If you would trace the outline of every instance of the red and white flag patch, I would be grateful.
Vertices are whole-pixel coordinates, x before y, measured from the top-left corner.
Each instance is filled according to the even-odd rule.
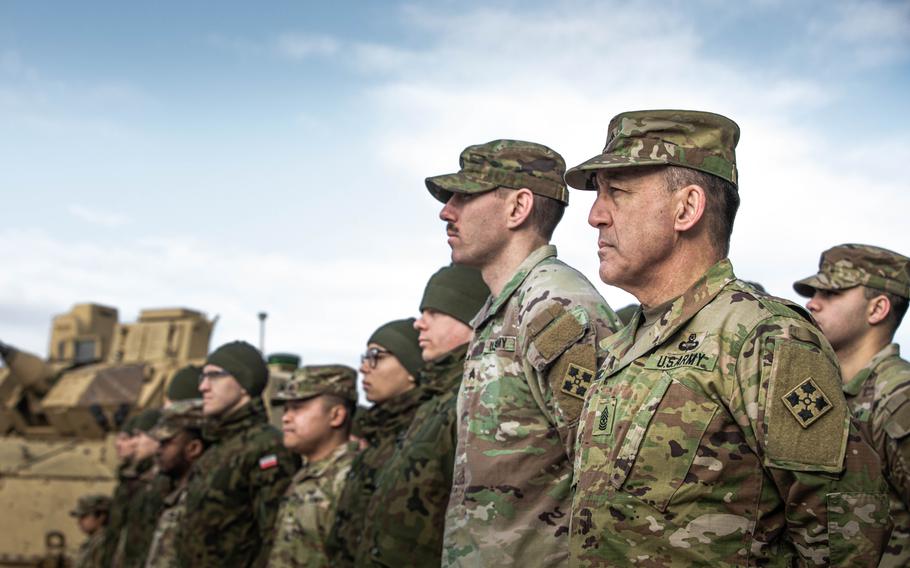
[[[266,470],[278,466],[278,459],[275,454],[271,454],[263,457],[259,461],[259,466],[261,470]]]

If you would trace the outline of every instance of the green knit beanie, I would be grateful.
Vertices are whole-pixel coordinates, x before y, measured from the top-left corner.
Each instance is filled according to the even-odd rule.
[[[268,381],[268,370],[259,350],[248,343],[243,341],[235,341],[221,346],[208,357],[206,363],[220,367],[231,374],[252,398],[260,396]]]
[[[148,434],[157,423],[160,418],[161,414],[158,409],[147,409],[135,416],[135,420],[133,434],[137,434],[141,432]]]
[[[187,365],[176,372],[168,387],[167,394],[167,398],[172,402],[184,400],[198,399],[202,397],[198,389],[199,379],[202,369],[201,367],[193,365]]]
[[[486,301],[490,293],[480,274],[479,270],[465,266],[453,264],[442,268],[431,277],[426,286],[420,305],[420,311],[427,309],[435,310],[453,317],[468,325]]]
[[[418,343],[418,331],[414,328],[415,318],[404,319],[392,321],[381,326],[372,334],[367,343],[374,343],[380,345],[392,353],[412,376],[417,379],[424,364],[421,353],[421,349]]]

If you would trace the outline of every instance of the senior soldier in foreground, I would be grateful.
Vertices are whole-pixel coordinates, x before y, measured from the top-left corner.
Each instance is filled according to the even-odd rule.
[[[326,547],[333,567],[355,566],[359,568],[368,564],[372,542],[364,536],[373,533],[373,525],[378,521],[368,515],[369,504],[377,490],[377,479],[395,450],[400,437],[408,428],[419,406],[424,400],[424,389],[416,382],[423,365],[413,318],[390,321],[379,327],[368,340],[366,353],[361,357],[361,371],[366,398],[375,404],[365,412],[362,422],[362,433],[369,445],[355,458],[337,505],[335,520]]]
[[[161,418],[151,433],[159,442],[156,458],[159,471],[170,479],[173,489],[164,499],[161,513],[153,526],[153,534],[144,568],[171,568],[178,565],[176,551],[177,534],[185,509],[186,487],[193,464],[199,459],[205,450],[206,444],[202,436],[203,420],[201,399],[187,399],[181,400],[168,396],[171,400],[168,407],[163,410]],[[197,368],[196,384],[198,384],[198,371],[202,370]]]
[[[275,539],[268,564],[270,568],[328,568],[330,564],[325,549],[325,543],[334,522],[337,502],[358,449],[358,442],[349,440],[357,399],[355,369],[342,365],[313,365],[297,369],[292,377],[273,397],[273,406],[284,405],[282,425],[284,435],[283,442],[287,448],[303,457],[303,465],[293,479],[282,501],[277,518]]]
[[[81,531],[87,535],[86,541],[81,544],[73,566],[77,568],[94,568],[103,566],[102,551],[105,528],[107,524],[111,501],[110,497],[103,495],[87,495],[78,499],[75,509],[69,513],[77,519]]]
[[[573,439],[581,406],[597,366],[596,343],[618,327],[618,319],[598,292],[581,274],[556,258],[556,248],[548,244],[568,201],[563,157],[546,146],[517,140],[498,140],[464,149],[458,173],[426,178],[430,193],[445,205],[439,214],[446,227],[453,262],[478,268],[492,293],[472,322],[475,333],[467,352],[464,376],[458,398],[457,444],[452,489],[445,520],[443,566],[563,566],[567,564]]]
[[[734,153],[740,130],[730,119],[710,113],[687,111],[640,111],[620,114],[611,121],[604,153],[570,170],[565,178],[571,187],[598,191],[588,221],[597,229],[601,280],[632,293],[643,305],[626,328],[600,344],[607,356],[587,397],[579,428],[571,536],[572,563],[577,566],[641,563],[650,566],[875,566],[889,529],[887,496],[876,455],[852,427],[833,350],[800,306],[762,294],[735,277],[727,254],[733,222],[739,201]]]
[[[900,357],[899,345],[891,341],[907,310],[910,293],[910,258],[882,248],[856,244],[844,244],[822,253],[818,273],[793,284],[797,293],[811,298],[807,305],[836,353],[842,370],[844,395],[867,440],[871,442],[882,462],[884,476],[889,483],[891,514],[895,526],[880,565],[889,567],[910,566],[910,438],[910,363]]]
[[[261,395],[267,380],[267,369],[259,351],[247,342],[236,341],[222,346],[209,355],[200,378],[199,388],[203,399],[203,414],[207,420],[203,433],[211,445],[194,465],[187,484],[185,513],[178,532],[177,549],[179,563],[184,566],[202,567],[241,566],[264,566],[272,541],[275,517],[280,500],[297,468],[297,458],[282,446],[280,433],[268,423]]]
[[[462,377],[467,346],[472,334],[471,321],[490,294],[477,269],[452,264],[437,271],[427,283],[420,305],[421,316],[415,322],[422,358],[427,363],[420,373],[419,381],[428,398],[417,410],[410,426],[395,446],[394,452],[377,476],[376,489],[366,514],[375,521],[370,524],[372,531],[366,537],[371,544],[369,560],[372,565],[394,568],[439,566],[442,554],[444,519],[451,488],[456,442],[456,400]]]

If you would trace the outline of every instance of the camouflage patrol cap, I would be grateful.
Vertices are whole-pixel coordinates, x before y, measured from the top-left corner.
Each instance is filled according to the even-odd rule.
[[[204,424],[201,399],[188,399],[175,402],[161,412],[161,416],[154,428],[149,432],[150,436],[160,441],[165,441],[171,439],[183,430],[194,429],[201,430]]]
[[[611,120],[605,147],[602,153],[569,170],[566,175],[566,182],[573,188],[585,190],[597,189],[592,178],[596,170],[661,165],[674,165],[697,170],[712,174],[737,185],[737,171],[735,163],[735,148],[738,142],[740,132],[737,124],[724,116],[708,112],[679,110],[647,110],[621,113]]]
[[[353,368],[343,365],[308,365],[300,368],[295,371],[291,379],[287,381],[273,397],[273,403],[280,404],[290,400],[302,400],[325,394],[331,394],[355,402],[357,401],[356,382],[357,373]]]
[[[453,193],[482,193],[501,187],[516,189],[527,188],[536,194],[552,198],[568,204],[568,192],[563,178],[565,171],[565,162],[561,155],[549,148],[540,144],[517,140],[499,139],[484,144],[469,146],[460,155],[460,172],[430,177],[425,182],[428,190],[437,200],[446,203]]]
[[[106,513],[110,510],[111,500],[109,496],[101,494],[94,494],[80,497],[77,502],[76,507],[70,511],[70,515],[74,517],[81,517],[89,514]]]
[[[850,288],[860,285],[888,292],[904,298],[910,298],[910,258],[880,247],[858,244],[843,244],[829,249],[822,253],[817,274],[795,282],[793,286],[795,291],[802,296],[811,297],[816,290],[837,290]]]

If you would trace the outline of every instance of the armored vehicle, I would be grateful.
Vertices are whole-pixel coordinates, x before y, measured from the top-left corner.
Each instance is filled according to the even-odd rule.
[[[0,354],[6,366],[0,367],[0,551],[0,566],[62,565],[61,558],[72,556],[84,538],[69,513],[80,496],[92,493],[111,493],[116,481],[117,458],[113,441],[117,431],[129,417],[144,409],[161,405],[166,387],[176,371],[190,363],[201,363],[207,354],[214,322],[198,311],[183,309],[144,309],[135,323],[119,323],[117,309],[97,304],[79,304],[53,320],[47,360],[0,342]]]

